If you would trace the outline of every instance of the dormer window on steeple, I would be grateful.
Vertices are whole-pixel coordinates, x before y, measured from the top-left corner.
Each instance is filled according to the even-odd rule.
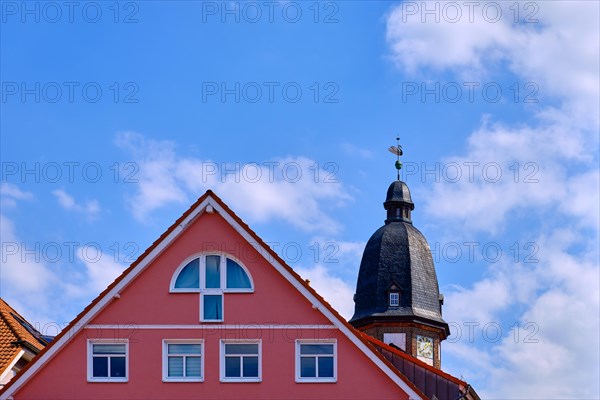
[[[390,292],[389,295],[389,306],[392,307],[398,307],[399,305],[399,301],[400,297],[398,292]]]
[[[400,305],[400,286],[395,282],[393,282],[389,287],[387,290],[388,302],[388,308],[398,308]]]

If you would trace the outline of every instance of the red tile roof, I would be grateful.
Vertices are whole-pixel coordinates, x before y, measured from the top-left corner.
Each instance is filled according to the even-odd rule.
[[[0,374],[8,367],[24,346],[28,348],[36,353],[40,351],[45,347],[43,339],[39,339],[33,334],[37,331],[31,332],[22,324],[29,324],[26,320],[9,305],[4,300],[0,298]]]
[[[419,388],[429,399],[435,396],[438,400],[455,399],[461,398],[478,400],[479,396],[469,384],[410,355],[399,349],[386,344],[383,342],[361,332],[360,334],[369,342],[405,376]]]

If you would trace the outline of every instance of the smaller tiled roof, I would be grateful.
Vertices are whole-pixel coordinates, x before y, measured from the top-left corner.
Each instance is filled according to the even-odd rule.
[[[447,400],[455,400],[459,399],[472,400],[480,400],[479,396],[468,383],[449,374],[431,366],[397,348],[388,345],[368,335],[361,333],[362,337],[368,341],[379,352],[402,374],[430,399]]]
[[[41,334],[30,325],[26,320],[0,297],[0,375],[9,366],[24,346],[34,353],[37,353],[43,349],[47,343],[41,336]]]

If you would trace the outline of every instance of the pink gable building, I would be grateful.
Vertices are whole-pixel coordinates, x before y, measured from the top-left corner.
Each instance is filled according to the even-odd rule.
[[[478,398],[468,385],[411,356],[361,333],[350,325],[281,259],[211,191],[207,192],[187,211],[109,287],[71,322],[69,326],[0,392],[0,399],[24,400],[29,399],[271,399],[411,399],[440,398],[440,386],[452,397]],[[409,379],[405,368],[424,376],[423,382]]]

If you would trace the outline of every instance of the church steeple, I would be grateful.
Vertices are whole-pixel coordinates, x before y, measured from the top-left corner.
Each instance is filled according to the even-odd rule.
[[[387,214],[385,224],[374,233],[367,243],[362,257],[355,296],[355,312],[350,322],[356,328],[386,343],[391,343],[403,349],[408,353],[438,368],[441,366],[440,342],[450,334],[448,325],[443,319],[441,313],[442,302],[430,248],[422,233],[413,226],[411,215],[414,205],[407,185],[398,179],[389,186],[384,204]],[[402,153],[400,146],[392,146],[389,150],[398,156],[396,167],[401,168],[399,157]]]

